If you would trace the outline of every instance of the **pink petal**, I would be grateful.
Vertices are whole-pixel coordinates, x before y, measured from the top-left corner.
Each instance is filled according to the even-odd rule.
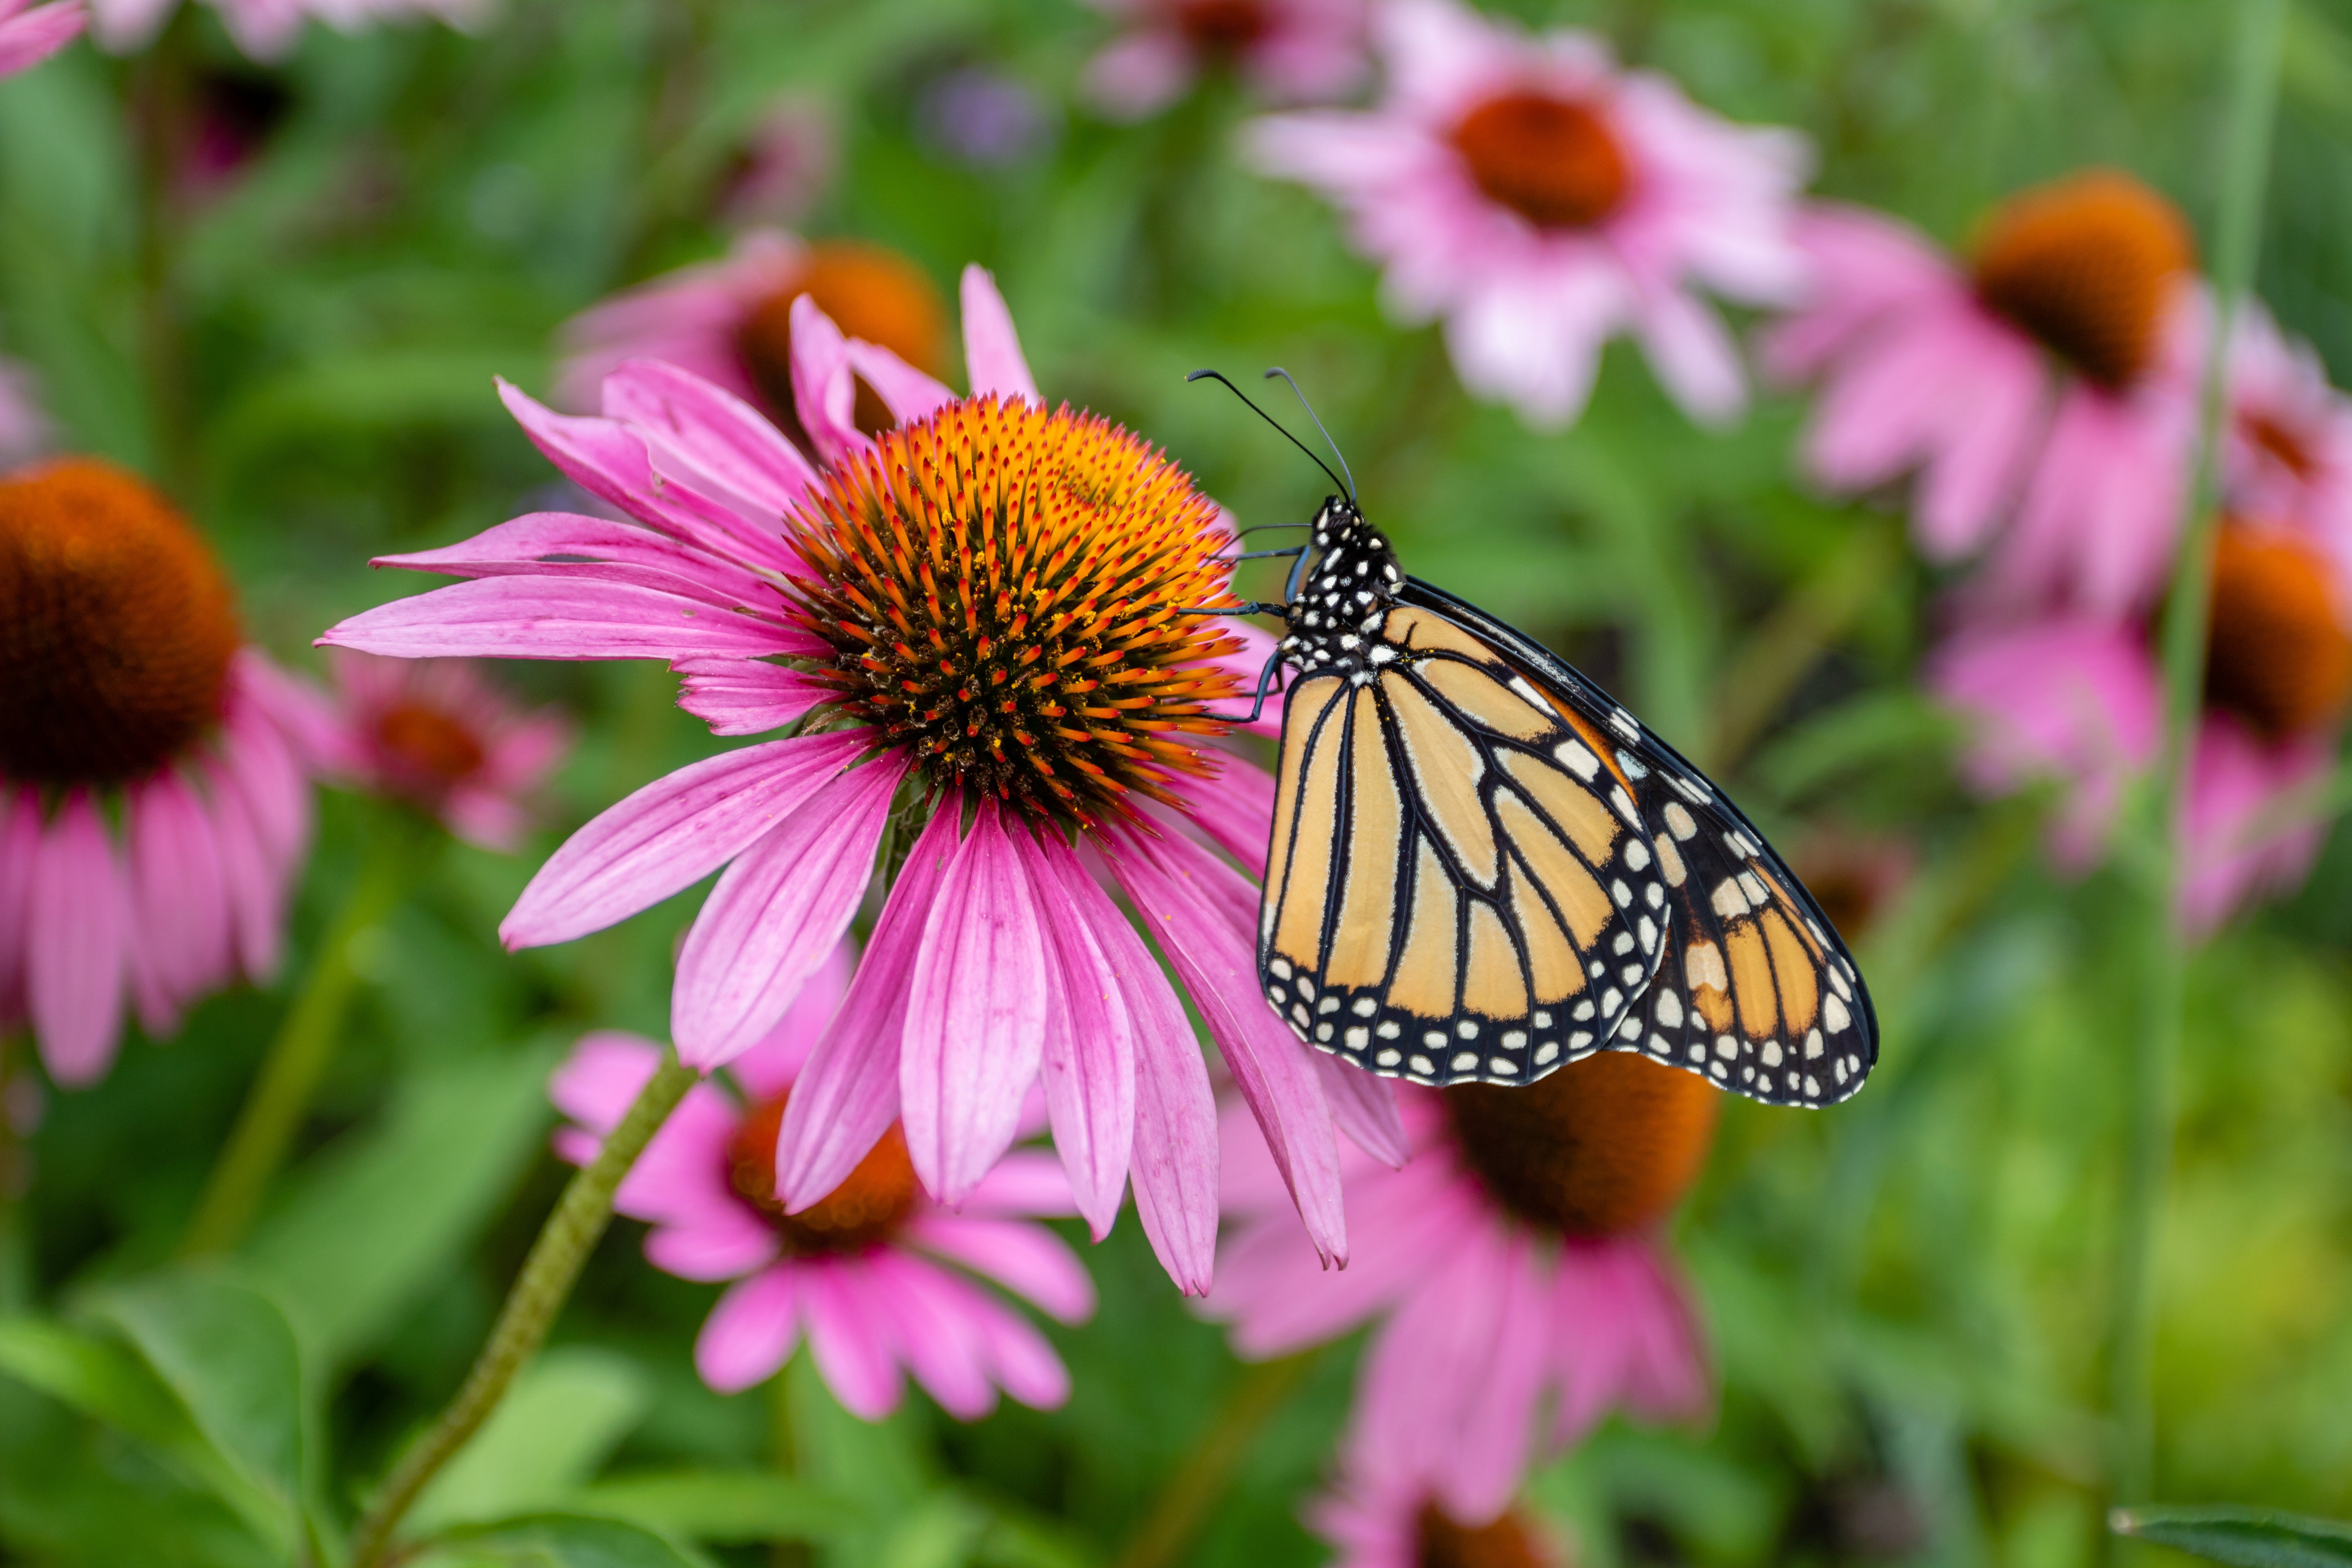
[[[0,23],[0,76],[12,75],[37,64],[66,46],[83,32],[89,16],[81,0],[58,0],[54,4],[41,5]]]
[[[903,425],[926,416],[954,399],[954,394],[941,383],[912,366],[888,349],[855,339],[847,341],[845,352],[855,374],[875,390],[897,423]]]
[[[1037,1075],[1045,1023],[1048,982],[1037,908],[994,801],[985,799],[943,878],[926,921],[913,972],[900,1067],[901,1115],[914,1167],[932,1196],[950,1205],[960,1203],[1014,1140],[1024,1094]]]
[[[1043,401],[1024,357],[1008,308],[987,270],[975,264],[967,267],[960,282],[967,377],[974,398],[992,393],[1006,398],[1020,397],[1035,403]]]
[[[88,791],[73,789],[43,837],[33,865],[26,965],[28,1011],[43,1059],[58,1085],[82,1086],[103,1076],[116,1051],[121,1028],[127,946],[131,938],[122,878],[108,832]]]
[[[728,1231],[750,1212],[731,1184],[730,1146],[743,1120],[739,1104],[715,1086],[706,1082],[692,1085],[675,1110],[652,1136],[616,1188],[614,1203],[615,1211],[635,1218],[691,1229],[715,1227]]]
[[[1681,289],[1662,289],[1643,296],[1638,306],[1642,342],[1653,367],[1670,394],[1695,421],[1719,427],[1737,418],[1746,406],[1747,394],[1738,350],[1730,333],[1714,310]]]
[[[974,1219],[966,1215],[931,1214],[917,1217],[904,1233],[911,1243],[934,1255],[957,1262],[1019,1294],[1065,1323],[1083,1322],[1092,1315],[1097,1303],[1093,1281],[1070,1248],[1045,1226],[1015,1221]]]
[[[1108,118],[1119,121],[1141,120],[1175,101],[1196,78],[1197,64],[1192,52],[1171,30],[1150,26],[1116,39],[1087,63],[1079,86],[1087,103]]]
[[[917,1380],[950,1415],[966,1421],[981,1418],[995,1407],[996,1396],[973,1325],[970,1298],[978,1294],[928,1263],[895,1249],[882,1248],[867,1256],[861,1279],[869,1312],[893,1324],[899,1351]]]
[[[948,863],[955,853],[960,799],[951,795],[940,803],[894,882],[842,1005],[795,1082],[780,1132],[777,1159],[780,1200],[795,1214],[822,1199],[841,1184],[898,1115],[900,1059],[912,975],[922,932]]]
[[[1391,1082],[1318,1051],[1312,1056],[1336,1124],[1361,1150],[1393,1168],[1402,1168],[1410,1157],[1409,1142],[1397,1113]]]
[[[699,599],[631,584],[563,577],[500,575],[467,581],[391,602],[338,623],[317,640],[322,646],[342,646],[397,658],[501,658],[557,659],[677,658],[703,655],[760,656],[794,652],[798,645],[787,630]]]
[[[1237,876],[1206,852],[1172,835],[1147,840],[1138,835],[1106,845],[1106,858],[1181,976],[1266,1138],[1318,1252],[1330,1263],[1344,1267],[1348,1250],[1337,1152],[1329,1109],[1307,1048],[1264,1005],[1244,932],[1255,922],[1246,911],[1255,899]]]
[[[1041,1079],[1055,1140],[1079,1209],[1097,1242],[1109,1232],[1124,1195],[1136,1117],[1134,1027],[1119,984],[1096,931],[1125,921],[1056,833],[1041,840],[1018,828],[1009,836],[1026,869],[1045,940],[1047,1011],[1040,1059]]]
[[[12,1027],[24,1017],[26,948],[31,923],[31,889],[44,831],[38,790],[15,790],[0,783],[0,1028]]]
[[[707,1384],[720,1394],[734,1394],[762,1382],[782,1367],[798,1341],[800,1326],[799,1268],[792,1263],[780,1263],[731,1287],[714,1308],[698,1337],[695,1349],[696,1368]]]
[[[679,951],[671,1028],[683,1062],[708,1072],[748,1049],[781,1020],[804,979],[836,948],[871,879],[874,857],[906,759],[894,754],[830,777],[793,814],[752,845],[721,875]]]
[[[511,950],[562,942],[609,926],[688,888],[769,833],[856,758],[867,742],[862,731],[785,739],[737,750],[672,773],[602,813],[564,843],[534,877],[500,928],[500,937]]]
[[[896,1341],[888,1318],[870,1300],[863,1265],[856,1260],[829,1260],[807,1266],[803,1274],[803,1304],[812,1352],[821,1374],[845,1409],[867,1421],[879,1420],[898,1405],[902,1391]]]
[[[970,1297],[969,1322],[981,1342],[982,1354],[999,1384],[1017,1400],[1036,1409],[1055,1409],[1066,1402],[1071,1387],[1068,1372],[1050,1345],[1022,1315],[1006,1309],[980,1290],[956,1283]]]
[[[802,985],[784,1016],[763,1039],[730,1063],[730,1072],[752,1098],[762,1099],[784,1093],[799,1076],[811,1050],[831,1022],[845,996],[856,960],[855,944],[845,940],[835,946]]]
[[[679,595],[725,608],[772,602],[772,588],[739,563],[690,548],[636,524],[571,513],[540,512],[519,516],[455,545],[373,558],[372,564],[468,578],[524,575],[560,581],[612,583]]]
[[[231,934],[239,966],[249,978],[263,979],[274,973],[283,946],[284,879],[274,867],[268,845],[236,778],[216,760],[205,767],[215,839],[219,852],[231,917]]]
[[[692,467],[688,477],[707,476],[738,499],[749,515],[778,518],[796,505],[816,477],[814,468],[783,434],[748,404],[709,381],[659,360],[634,359],[624,362],[603,384],[603,412],[609,417],[627,420],[654,444],[656,458],[682,458]]]
[[[1276,787],[1273,776],[1244,757],[1225,756],[1221,772],[1212,780],[1188,785],[1185,791],[1185,813],[1211,840],[1242,864],[1253,878],[1263,879],[1270,841]]]
[[[832,465],[869,445],[854,423],[855,381],[844,336],[809,295],[803,294],[793,300],[790,314],[792,376],[796,411],[822,461]]]
[[[699,1215],[694,1223],[658,1225],[647,1234],[644,1245],[645,1257],[656,1267],[677,1277],[695,1281],[719,1281],[745,1277],[774,1261],[782,1249],[775,1231],[740,1203]]]
[[[683,678],[677,706],[707,722],[716,735],[737,736],[768,732],[796,721],[815,706],[835,695],[834,689],[798,670],[766,662],[730,658],[678,660],[673,667]]]
[[[1076,1214],[1066,1174],[1058,1157],[1039,1150],[1016,1148],[998,1162],[968,1196],[957,1212],[964,1217],[1070,1217]]]
[[[550,1100],[566,1116],[601,1137],[614,1128],[659,1067],[663,1047],[641,1036],[619,1030],[601,1030],[583,1035],[549,1079]]]
[[[1551,1352],[1549,1270],[1537,1255],[1534,1239],[1517,1235],[1506,1243],[1499,1261],[1495,1321],[1479,1376],[1465,1389],[1459,1440],[1450,1445],[1440,1483],[1447,1511],[1464,1521],[1489,1519],[1500,1514],[1517,1491],[1532,1457],[1538,1403],[1546,1394]]]
[[[209,816],[178,772],[168,770],[125,793],[128,882],[140,965],[152,973],[167,1005],[194,998],[226,978],[234,964],[228,941],[230,921],[224,873]]]

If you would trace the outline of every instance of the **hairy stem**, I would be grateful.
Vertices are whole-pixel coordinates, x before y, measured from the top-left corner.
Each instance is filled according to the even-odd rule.
[[[353,1532],[349,1560],[352,1568],[376,1568],[384,1562],[394,1531],[430,1480],[458,1453],[498,1405],[517,1374],[539,1350],[593,1248],[610,1222],[614,1194],[643,1148],[699,1076],[666,1050],[662,1064],[603,1144],[595,1159],[572,1178],[533,1245],[488,1338],[455,1398],[425,1436],[399,1460]]]

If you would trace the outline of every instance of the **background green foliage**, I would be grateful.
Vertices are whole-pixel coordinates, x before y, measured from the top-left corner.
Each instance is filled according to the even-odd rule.
[[[140,250],[143,195],[124,100],[149,65],[79,49],[0,89],[0,348],[34,364],[68,442],[146,468],[176,488],[232,563],[256,637],[293,662],[330,621],[409,585],[369,574],[370,554],[447,542],[545,500],[552,478],[489,394],[493,373],[545,391],[552,327],[615,287],[720,249],[709,196],[749,124],[787,88],[838,114],[844,166],[805,227],[898,247],[947,284],[969,258],[995,268],[1045,388],[1148,431],[1251,522],[1304,516],[1320,477],[1184,370],[1287,363],[1311,391],[1413,569],[1552,640],[1727,778],[1776,837],[1864,832],[1912,845],[1918,870],[1863,944],[1887,1030],[1881,1079],[1851,1106],[1814,1118],[1731,1103],[1709,1173],[1678,1226],[1722,1370],[1720,1414],[1696,1431],[1607,1430],[1532,1487],[1590,1564],[1916,1562],[2060,1568],[2095,1549],[2098,1380],[2130,966],[2100,942],[2115,888],[2055,880],[2042,861],[2034,802],[1971,805],[1950,784],[1948,732],[1910,680],[1937,588],[1884,509],[1824,505],[1792,479],[1797,403],[1769,399],[1732,434],[1693,430],[1621,347],[1580,427],[1549,439],[1460,395],[1434,332],[1391,329],[1328,210],[1238,171],[1227,149],[1243,102],[1217,85],[1151,124],[1115,130],[1070,107],[1069,83],[1106,28],[1074,0],[510,0],[476,37],[418,26],[344,37],[313,26],[281,73],[291,111],[248,174],[180,225],[167,265]],[[323,1551],[393,1450],[454,1388],[563,1175],[546,1148],[545,1073],[585,1026],[664,1027],[671,947],[698,893],[572,945],[507,957],[493,927],[558,834],[627,790],[714,747],[656,667],[507,666],[501,676],[583,721],[555,822],[519,858],[439,847],[359,948],[361,1001],[294,1164],[231,1265],[178,1271],[170,1252],[292,985],[215,998],[168,1047],[134,1041],[103,1085],[52,1098],[31,1147],[35,1182],[0,1274],[0,1555],[32,1562],[249,1564]],[[839,1564],[1114,1562],[1206,1441],[1232,1476],[1181,1561],[1241,1566],[1316,1560],[1295,1510],[1322,1473],[1353,1374],[1350,1345],[1270,1371],[1240,1368],[1172,1294],[1129,1221],[1089,1257],[1104,1301],[1091,1325],[1055,1333],[1076,1380],[1069,1407],[956,1427],[919,1401],[877,1429],[849,1420],[798,1365],[783,1389],[719,1399],[694,1378],[688,1347],[714,1292],[645,1267],[626,1222],[603,1244],[548,1355],[419,1516],[462,1531],[434,1562],[761,1563],[783,1536]],[[2161,1261],[2160,1471],[2164,1494],[2352,1514],[2351,847],[2336,842],[2301,896],[2231,928],[2196,961],[2176,1180]],[[1594,26],[1717,110],[1810,132],[1824,192],[1885,205],[1950,240],[2000,192],[2095,161],[2132,167],[2210,229],[2229,6],[2179,0],[1625,0],[1512,9]],[[2310,0],[2294,13],[2261,289],[2352,379],[2352,3]],[[992,170],[959,163],[919,128],[926,88],[971,65],[1026,82],[1046,104],[1051,135],[1034,155]],[[295,925],[293,975],[353,883],[379,807],[331,796]],[[142,315],[160,299],[180,325],[182,398],[161,397]],[[181,40],[206,69],[248,71],[203,14]]]

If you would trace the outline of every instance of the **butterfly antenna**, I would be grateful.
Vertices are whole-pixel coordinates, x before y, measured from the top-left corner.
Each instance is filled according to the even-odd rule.
[[[1343,455],[1300,388],[1286,369],[1276,365],[1264,373],[1266,379],[1280,377],[1288,384],[1339,462],[1342,471],[1348,473],[1346,488],[1351,507],[1357,504],[1357,496],[1351,472]]]
[[[1225,386],[1247,406],[1314,461],[1334,483],[1349,492],[1352,506],[1354,494],[1352,484],[1343,480],[1314,452],[1221,373],[1212,369],[1200,369],[1186,375],[1187,384],[1205,378],[1213,380]]]

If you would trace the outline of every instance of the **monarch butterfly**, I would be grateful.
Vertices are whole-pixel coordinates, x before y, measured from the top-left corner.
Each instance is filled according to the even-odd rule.
[[[1282,616],[1286,630],[1258,684],[1259,704],[1281,666],[1293,670],[1281,737],[1277,795],[1258,930],[1259,980],[1266,1000],[1304,1040],[1370,1072],[1427,1084],[1526,1084],[1600,1050],[1639,1051],[1765,1103],[1825,1106],[1855,1093],[1878,1056],[1875,1016],[1856,965],[1819,906],[1744,815],[1703,773],[1584,676],[1528,637],[1439,588],[1402,574],[1391,545],[1359,511],[1350,482],[1315,515],[1309,546],[1257,554],[1296,556],[1284,602],[1244,608]]]

